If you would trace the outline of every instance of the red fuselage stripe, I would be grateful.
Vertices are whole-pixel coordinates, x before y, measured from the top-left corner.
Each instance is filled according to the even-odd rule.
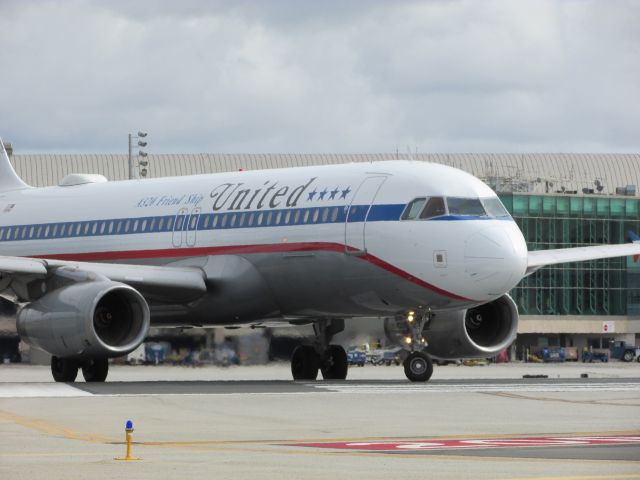
[[[345,251],[356,251],[356,249],[338,243],[324,242],[305,242],[300,243],[263,244],[259,245],[238,245],[214,247],[196,247],[144,250],[112,251],[77,253],[49,254],[30,256],[34,258],[53,259],[69,261],[106,261],[185,257],[192,257],[212,255],[235,255],[265,253],[278,253],[312,251],[325,251],[341,253]],[[429,283],[369,253],[357,257],[417,285],[449,298],[462,301],[474,301],[467,298],[445,290]]]

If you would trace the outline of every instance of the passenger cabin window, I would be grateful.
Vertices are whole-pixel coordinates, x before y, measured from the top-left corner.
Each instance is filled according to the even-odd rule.
[[[420,219],[427,219],[435,217],[444,215],[446,212],[444,200],[442,197],[431,197],[427,202],[424,208],[420,214]]]
[[[478,217],[487,215],[482,204],[478,198],[447,197],[447,203],[450,216],[451,215],[470,216],[474,216]]]
[[[402,215],[402,220],[408,220],[417,219],[418,215],[422,210],[426,202],[426,198],[417,198],[409,203],[405,209]]]
[[[510,216],[507,210],[502,203],[497,197],[488,198],[482,199],[482,202],[486,211],[487,215],[493,217],[501,217]]]

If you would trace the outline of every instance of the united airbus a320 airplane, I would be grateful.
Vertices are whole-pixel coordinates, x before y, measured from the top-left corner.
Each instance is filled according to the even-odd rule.
[[[351,317],[373,317],[372,322],[384,317],[386,335],[409,352],[403,366],[411,381],[428,381],[433,371],[431,356],[443,359],[486,357],[497,354],[514,342],[518,323],[517,307],[507,293],[526,275],[549,264],[640,254],[640,243],[528,252],[523,235],[494,192],[474,176],[444,165],[407,161],[392,161],[112,182],[99,175],[68,175],[58,187],[30,188],[15,174],[3,146],[0,155],[0,290],[4,304],[15,305],[18,332],[25,341],[52,354],[51,368],[55,381],[74,381],[80,368],[86,381],[105,381],[108,371],[108,358],[128,354],[143,342],[150,326],[254,326],[314,324],[315,343],[298,347],[291,358],[293,379],[315,380],[320,370],[325,379],[346,379],[348,366],[345,349],[330,342]]]

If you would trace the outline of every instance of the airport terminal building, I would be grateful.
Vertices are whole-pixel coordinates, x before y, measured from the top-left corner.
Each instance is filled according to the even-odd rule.
[[[465,170],[481,179],[497,192],[522,231],[530,249],[547,249],[628,242],[628,231],[640,232],[640,154],[414,154],[413,160],[441,163]],[[517,347],[572,346],[580,349],[586,346],[605,347],[613,339],[636,343],[640,340],[640,261],[631,257],[602,260],[546,267],[526,278],[510,292],[521,312]],[[135,167],[135,175],[145,174],[146,178],[232,171],[395,159],[407,159],[406,154],[148,154],[148,165]],[[12,154],[11,158],[17,172],[28,183],[35,186],[57,185],[69,173],[98,173],[113,181],[129,178],[128,155],[103,154]]]

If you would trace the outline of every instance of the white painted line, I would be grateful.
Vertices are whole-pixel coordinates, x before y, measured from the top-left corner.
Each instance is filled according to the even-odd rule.
[[[494,392],[562,392],[585,391],[629,391],[633,392],[640,391],[640,383],[615,382],[617,383],[583,384],[480,384],[456,385],[421,385],[409,384],[405,386],[401,385],[374,385],[370,384],[354,385],[332,384],[306,384],[317,389],[328,390],[335,393],[370,394],[398,394],[419,393],[423,394],[469,392],[473,393]]]
[[[0,398],[27,398],[46,397],[50,398],[59,397],[79,397],[92,396],[92,394],[63,383],[3,383],[0,386]]]

